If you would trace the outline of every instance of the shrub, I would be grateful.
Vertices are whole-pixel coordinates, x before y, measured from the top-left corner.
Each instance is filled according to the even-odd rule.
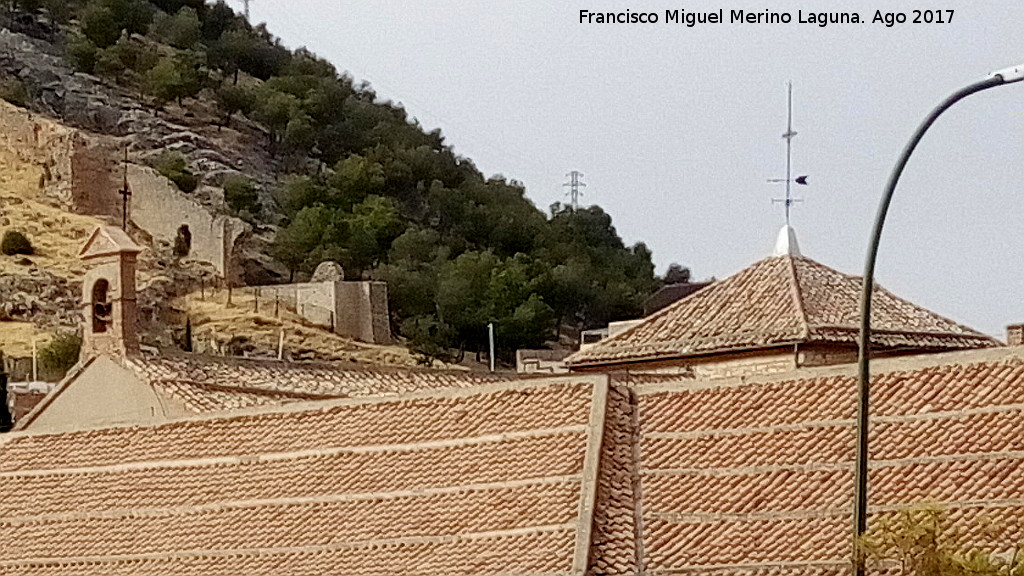
[[[78,360],[82,342],[81,336],[76,333],[59,333],[39,350],[39,362],[44,371],[58,378],[62,378]]]
[[[22,107],[27,107],[30,101],[30,94],[28,88],[25,83],[17,79],[0,80],[0,98],[12,104]]]
[[[13,255],[17,254],[30,255],[34,254],[34,249],[28,238],[21,232],[12,230],[5,233],[0,243],[0,252],[6,255]]]
[[[67,42],[66,49],[66,53],[73,66],[76,71],[92,74],[94,72],[99,56],[99,48],[88,38],[81,35],[77,35]]]
[[[166,153],[158,157],[154,166],[160,174],[172,181],[182,192],[189,193],[194,192],[198,185],[199,181],[198,177],[187,168],[185,159],[180,153]]]
[[[225,201],[229,208],[236,213],[247,212],[251,214],[257,214],[261,209],[256,189],[251,180],[243,176],[231,175],[226,178],[223,186]]]
[[[158,57],[154,50],[148,48],[138,41],[130,37],[126,34],[122,34],[121,38],[113,45],[107,48],[97,51],[94,69],[95,74],[116,77],[120,77],[128,71],[145,73],[157,63]]]
[[[188,255],[191,249],[192,236],[187,225],[181,225],[178,230],[174,241],[172,250],[174,255],[177,257],[184,257]]]

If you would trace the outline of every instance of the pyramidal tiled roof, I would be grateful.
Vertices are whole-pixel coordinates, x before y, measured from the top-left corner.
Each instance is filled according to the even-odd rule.
[[[767,258],[652,315],[633,328],[580,351],[566,359],[571,367],[673,358],[814,342],[856,345],[859,332],[859,301],[862,278],[844,274],[808,258],[789,254]],[[900,298],[876,286],[873,302],[873,346],[886,349],[954,350],[999,346],[997,340]]]

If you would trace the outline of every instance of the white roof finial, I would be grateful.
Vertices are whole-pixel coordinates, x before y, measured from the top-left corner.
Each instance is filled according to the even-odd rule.
[[[773,256],[789,256],[802,257],[797,240],[795,231],[792,226],[786,224],[780,230],[775,245]]]

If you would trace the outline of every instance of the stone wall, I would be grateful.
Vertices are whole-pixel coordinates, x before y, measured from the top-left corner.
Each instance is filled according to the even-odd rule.
[[[292,310],[314,324],[330,329],[338,334],[366,342],[381,344],[392,344],[386,283],[369,281],[325,281],[256,287],[260,300],[269,303],[276,300],[278,304]]]
[[[191,235],[190,258],[210,262],[223,277],[228,275],[236,241],[245,229],[244,223],[236,218],[212,214],[209,209],[179,190],[174,184],[149,167],[128,164],[128,181],[132,194],[129,212],[132,221],[152,236],[155,241],[168,243],[172,245],[181,227],[186,225]]]
[[[364,341],[383,344],[391,343],[390,325],[386,282],[361,281],[359,282],[335,282],[336,289],[335,298],[337,313],[335,331],[340,334],[347,334]]]
[[[0,150],[12,154],[17,160],[42,168],[40,188],[47,202],[76,213],[121,218],[122,199],[119,193],[123,185],[122,150],[114,138],[90,134],[68,127],[0,100]],[[187,225],[192,236],[191,258],[210,262],[222,276],[228,276],[236,241],[245,229],[245,224],[236,218],[212,214],[211,210],[177,189],[172,183],[148,167],[129,164],[127,176],[132,193],[129,211],[132,221],[158,242],[172,243],[182,225]]]
[[[18,160],[41,168],[43,173],[40,182],[40,189],[49,201],[65,210],[88,214],[107,215],[120,214],[116,191],[118,187],[112,180],[116,147],[111,140],[87,135],[0,100],[0,148],[14,155]]]
[[[759,351],[717,354],[704,357],[695,357],[635,363],[574,368],[573,372],[614,372],[627,371],[631,373],[670,374],[703,379],[727,378],[741,376],[770,374],[791,370],[797,367],[797,358],[791,346]]]

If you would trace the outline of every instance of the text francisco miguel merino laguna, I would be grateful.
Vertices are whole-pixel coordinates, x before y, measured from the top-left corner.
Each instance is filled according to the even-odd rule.
[[[647,12],[628,10],[617,12],[597,12],[586,10],[579,10],[579,24],[656,24],[660,22],[668,24],[680,24],[690,27],[707,24],[811,24],[823,27],[832,24],[859,24],[863,23],[880,24],[890,27],[899,24],[946,24],[952,22],[954,10],[943,9],[927,10],[914,10],[906,12],[884,12],[878,9],[868,18],[862,18],[858,12],[813,12],[798,10],[795,16],[790,12],[782,12],[766,10],[758,11],[737,9],[698,12],[679,9],[664,11],[662,18],[656,11]]]

